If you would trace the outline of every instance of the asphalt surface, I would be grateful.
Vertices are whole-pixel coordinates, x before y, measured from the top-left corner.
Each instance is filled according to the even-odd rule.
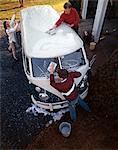
[[[48,117],[43,117],[43,115],[41,114],[37,116],[31,115],[33,114],[26,113],[26,109],[31,106],[31,101],[29,91],[28,80],[27,80],[23,70],[22,59],[21,54],[21,50],[17,48],[17,56],[19,59],[17,62],[13,60],[12,54],[8,51],[7,46],[7,40],[6,36],[5,36],[0,39],[0,52],[1,56],[0,61],[0,81],[1,85],[0,92],[1,98],[0,96],[1,108],[1,149],[5,149],[12,148],[12,149],[19,148],[23,148],[31,141],[33,136],[40,132],[40,128],[41,130],[45,125],[49,119],[49,115]]]
[[[21,51],[20,49],[17,49],[17,55],[19,59],[19,61],[15,62],[12,57],[11,52],[10,54],[8,50],[7,39],[5,35],[4,37],[0,38],[0,85],[1,83],[0,92],[1,114],[1,149],[10,149],[8,148],[15,149],[23,149],[29,142],[30,144],[32,140],[35,135],[39,134],[42,129],[44,128],[46,123],[50,120],[49,116],[45,117],[41,114],[37,116],[35,116],[31,114],[26,113],[26,109],[31,106],[31,102],[28,81],[24,73],[23,68],[22,62]],[[118,47],[117,37],[117,33],[115,32],[116,35],[112,36],[113,35],[108,35],[103,42],[100,42],[96,50],[91,52],[88,48],[87,53],[89,58],[94,54],[98,55],[95,63],[92,68],[92,72],[96,72],[97,68],[103,64],[109,57],[113,51],[114,50]],[[107,29],[113,30],[112,29],[117,27],[116,23],[118,22],[114,20],[113,24]],[[80,28],[84,30],[85,25],[86,27],[88,23],[84,25],[84,21],[83,26]],[[92,25],[89,23],[90,24],[88,27]]]

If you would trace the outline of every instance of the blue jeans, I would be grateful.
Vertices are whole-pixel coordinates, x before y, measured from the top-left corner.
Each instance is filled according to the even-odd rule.
[[[72,101],[68,101],[69,106],[70,116],[73,121],[76,121],[77,117],[76,112],[76,107],[75,109],[77,102],[78,104],[78,96],[76,99]]]
[[[71,101],[68,101],[70,114],[72,120],[75,121],[76,121],[77,117],[76,112],[76,107],[75,109],[77,103],[78,106],[78,104],[87,111],[90,112],[91,111],[89,107],[86,102],[82,99],[81,99],[79,95],[75,100]]]

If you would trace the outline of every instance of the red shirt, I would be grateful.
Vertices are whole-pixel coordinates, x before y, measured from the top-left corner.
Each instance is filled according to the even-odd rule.
[[[81,73],[77,72],[72,72],[70,73],[69,73],[68,77],[64,82],[56,83],[54,79],[54,75],[52,73],[50,76],[50,85],[52,86],[60,92],[66,93],[67,92],[70,90],[74,82],[74,78],[77,78],[81,76]],[[66,100],[67,100],[71,101],[76,99],[78,95],[78,92],[76,86],[72,93],[68,96],[64,96]]]
[[[59,20],[56,22],[56,23],[57,28],[60,24],[61,25],[62,22],[65,22],[71,25],[72,24],[74,24],[74,27],[78,27],[79,21],[80,23],[80,18],[75,8],[71,8],[70,14],[65,14],[65,12],[62,13]]]

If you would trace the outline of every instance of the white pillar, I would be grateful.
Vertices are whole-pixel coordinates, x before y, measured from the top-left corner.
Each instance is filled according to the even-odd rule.
[[[82,19],[86,19],[87,10],[88,6],[88,0],[82,0]]]
[[[94,38],[94,41],[97,42],[99,41],[99,39],[101,31],[103,24],[104,19],[107,7],[108,1],[110,0],[98,0],[98,3],[96,13],[94,22],[93,27],[92,34]]]

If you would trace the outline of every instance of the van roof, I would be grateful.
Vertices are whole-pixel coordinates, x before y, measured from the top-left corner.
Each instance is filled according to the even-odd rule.
[[[52,34],[47,33],[48,30],[53,27],[55,23],[59,18],[59,14],[50,6],[32,6],[32,7],[21,10],[21,24],[22,40],[25,54],[29,57],[42,58],[48,58],[62,56],[73,52],[77,50],[83,46],[83,42],[80,38],[68,25],[64,23],[55,30],[51,32]]]

